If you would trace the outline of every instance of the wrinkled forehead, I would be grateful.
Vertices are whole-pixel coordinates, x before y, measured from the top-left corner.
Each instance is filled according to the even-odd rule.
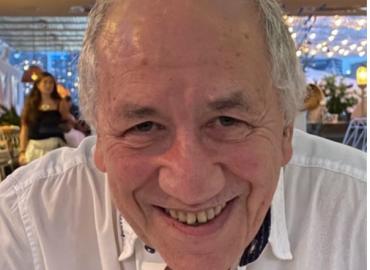
[[[239,0],[228,1],[220,0],[184,0],[180,1],[126,0],[115,2],[109,10],[105,23],[97,42],[97,55],[100,63],[108,62],[112,65],[131,68],[136,65],[156,64],[170,67],[212,63],[216,61],[224,62],[232,56],[240,57],[240,59],[247,59],[251,66],[267,66],[267,50],[260,16],[253,1]]]

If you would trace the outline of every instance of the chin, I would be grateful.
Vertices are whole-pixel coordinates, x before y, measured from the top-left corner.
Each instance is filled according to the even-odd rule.
[[[215,270],[227,270],[235,266],[239,263],[239,259],[246,246],[245,242],[240,237],[231,241],[225,241],[221,242],[208,239],[209,243],[194,243],[193,248],[189,245],[182,245],[177,242],[178,246],[176,243],[162,243],[162,248],[158,247],[158,251],[170,268],[172,270],[206,270],[210,269]],[[199,247],[203,247],[200,250]]]
[[[164,258],[171,270],[204,270],[208,269],[217,270],[227,270],[231,268],[235,262],[231,261],[227,258],[231,254],[227,254],[224,251],[223,254],[213,255],[186,256],[186,255],[179,258],[174,257],[170,258]]]

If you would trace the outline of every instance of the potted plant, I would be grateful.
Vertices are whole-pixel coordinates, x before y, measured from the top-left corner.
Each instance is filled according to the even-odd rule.
[[[334,115],[338,115],[339,119],[345,120],[349,120],[352,112],[361,99],[360,94],[352,85],[348,85],[344,83],[344,78],[338,78],[335,76],[326,76],[323,80],[320,86],[323,90],[324,94],[326,98],[326,106],[328,113]]]
[[[9,125],[20,126],[20,117],[13,106],[9,109],[3,105],[1,103],[0,106],[0,125]]]

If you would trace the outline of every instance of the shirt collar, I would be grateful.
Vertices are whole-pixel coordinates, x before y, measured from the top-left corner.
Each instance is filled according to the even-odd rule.
[[[284,171],[283,167],[280,171],[278,184],[271,205],[271,229],[269,239],[269,244],[271,245],[273,253],[278,259],[285,260],[292,260],[293,258],[290,247],[290,245],[286,223],[284,191]],[[132,228],[122,216],[120,219],[120,227],[122,231],[122,237],[123,241],[122,246],[122,251],[118,260],[123,262],[135,255],[136,259],[135,258],[137,269],[148,270],[164,269],[165,264],[158,252],[153,253],[153,254],[147,251],[143,242],[138,237]]]
[[[271,229],[269,238],[269,242],[272,248],[273,253],[278,259],[285,260],[292,260],[293,256],[291,252],[290,245],[286,223],[285,203],[284,188],[284,168],[281,168],[277,188],[273,197],[271,208]]]
[[[148,251],[148,249],[142,241],[138,237],[126,220],[121,217],[120,220],[120,226],[122,231],[123,245],[122,251],[119,257],[119,261],[124,262],[135,256],[134,260],[135,260],[134,264],[136,269],[147,270],[163,270],[166,265],[163,259],[156,250],[154,253]]]

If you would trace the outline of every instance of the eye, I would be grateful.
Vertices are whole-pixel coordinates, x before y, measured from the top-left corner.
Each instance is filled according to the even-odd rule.
[[[143,133],[151,131],[154,127],[155,129],[155,123],[150,121],[146,121],[148,122],[141,123],[137,125],[134,127],[133,128],[134,131],[143,132]]]
[[[226,116],[220,116],[218,119],[219,123],[223,126],[227,127],[228,126],[232,126],[238,123],[238,120],[234,118]]]
[[[132,127],[125,132],[125,135],[138,135],[138,136],[142,135],[146,135],[155,134],[160,131],[164,130],[165,128],[163,125],[156,123],[152,121],[147,121],[140,123]]]
[[[152,121],[146,121],[135,125],[125,131],[121,137],[126,143],[128,145],[134,148],[143,148],[161,142],[164,138],[167,133],[166,127],[162,125]]]
[[[252,126],[246,122],[237,118],[232,117],[228,116],[218,116],[209,122],[206,126],[206,131],[208,135],[215,140],[225,142],[236,142],[243,141],[252,131]]]

